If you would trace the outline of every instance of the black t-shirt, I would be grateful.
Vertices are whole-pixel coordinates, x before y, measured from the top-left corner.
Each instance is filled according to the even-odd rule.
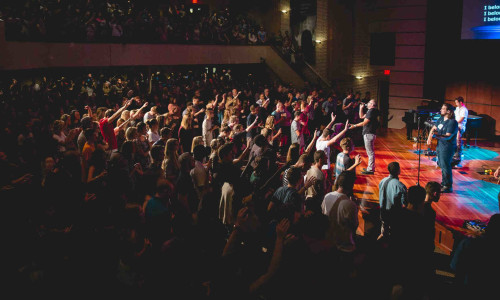
[[[456,120],[454,119],[450,119],[444,120],[444,116],[440,117],[436,123],[437,130],[437,134],[441,135],[445,135],[448,133],[452,134],[450,138],[446,140],[439,140],[438,143],[438,148],[447,147],[445,148],[450,148],[450,149],[456,146],[456,137],[458,130],[458,124]]]
[[[363,135],[368,134],[376,134],[376,132],[379,126],[379,122],[378,118],[380,114],[379,110],[376,108],[372,108],[371,110],[370,108],[366,114],[365,119],[369,120],[368,124],[364,125],[362,133]]]
[[[246,133],[246,137],[253,138],[258,134],[260,129],[258,128],[260,127],[256,126],[255,127]],[[247,122],[246,126],[249,127],[255,120],[258,115],[256,114],[249,114],[246,121]]]

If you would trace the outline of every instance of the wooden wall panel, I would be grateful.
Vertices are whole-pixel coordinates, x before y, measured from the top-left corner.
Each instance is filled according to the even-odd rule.
[[[492,82],[476,80],[464,81],[457,80],[456,82],[451,82],[446,85],[446,89],[445,96],[449,103],[458,96],[463,96],[468,109],[474,111],[478,115],[483,115],[483,122],[486,122],[481,129],[483,134],[492,135],[500,135],[500,97],[496,97],[500,94],[500,87],[496,82]]]
[[[469,102],[473,102],[474,103],[491,105],[492,87],[491,85],[485,82],[481,81],[476,81],[478,82],[473,82],[469,83],[467,91],[467,97]]]
[[[422,59],[396,59],[395,62],[395,66],[391,68],[392,70],[407,71],[424,71],[424,60]]]
[[[426,40],[425,33],[396,33],[396,45],[425,45]]]
[[[422,72],[404,72],[392,71],[390,77],[390,82],[391,84],[395,83],[400,84],[422,84],[423,86],[424,78],[424,73]]]
[[[468,101],[467,94],[467,83],[463,81],[456,81],[458,82],[448,83],[447,85],[445,93],[445,99],[454,99],[459,96],[461,96],[464,98],[466,105]]]
[[[379,7],[383,7],[402,6],[414,6],[425,5],[427,4],[427,0],[381,0],[377,1],[377,6]]]
[[[396,21],[382,21],[376,25],[380,28],[378,32],[407,32],[405,33],[412,32],[425,32],[426,28],[426,20],[398,20]]]
[[[381,8],[375,12],[374,19],[385,20],[400,20],[405,19],[403,20],[414,19],[426,19],[426,6],[399,6],[401,7]]]
[[[417,97],[421,98],[423,94],[423,85],[408,85],[394,84],[390,84],[389,94],[390,96],[411,97]]]
[[[425,46],[396,46],[396,50],[395,57],[398,58],[419,58],[423,59],[425,56]]]

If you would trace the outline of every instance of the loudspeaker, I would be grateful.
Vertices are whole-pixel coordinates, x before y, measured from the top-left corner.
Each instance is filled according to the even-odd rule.
[[[395,66],[395,56],[396,36],[394,32],[388,32],[384,33],[372,33],[370,37],[370,64],[374,65]]]

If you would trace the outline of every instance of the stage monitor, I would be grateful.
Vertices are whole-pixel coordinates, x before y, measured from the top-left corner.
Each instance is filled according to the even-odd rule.
[[[462,26],[461,37],[462,40],[467,40],[500,39],[500,0],[463,0]]]

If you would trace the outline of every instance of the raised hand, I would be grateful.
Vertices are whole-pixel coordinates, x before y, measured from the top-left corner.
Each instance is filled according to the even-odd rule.
[[[331,122],[334,122],[336,118],[336,116],[332,111],[331,116]]]
[[[290,221],[286,218],[284,219],[283,219],[277,224],[276,231],[277,238],[282,239],[284,238],[287,232],[290,227]]]
[[[247,231],[248,229],[249,214],[249,210],[248,207],[242,207],[238,212],[235,224],[235,227],[239,227],[240,228],[244,231]]]
[[[307,179],[304,185],[305,188],[308,188],[315,184],[317,180],[315,177],[311,177]]]
[[[350,126],[349,121],[350,120],[347,120],[345,126],[345,130],[349,129],[350,128],[353,126],[350,127],[349,124]]]
[[[360,164],[361,162],[361,155],[359,154],[358,153],[355,157],[355,164]]]

